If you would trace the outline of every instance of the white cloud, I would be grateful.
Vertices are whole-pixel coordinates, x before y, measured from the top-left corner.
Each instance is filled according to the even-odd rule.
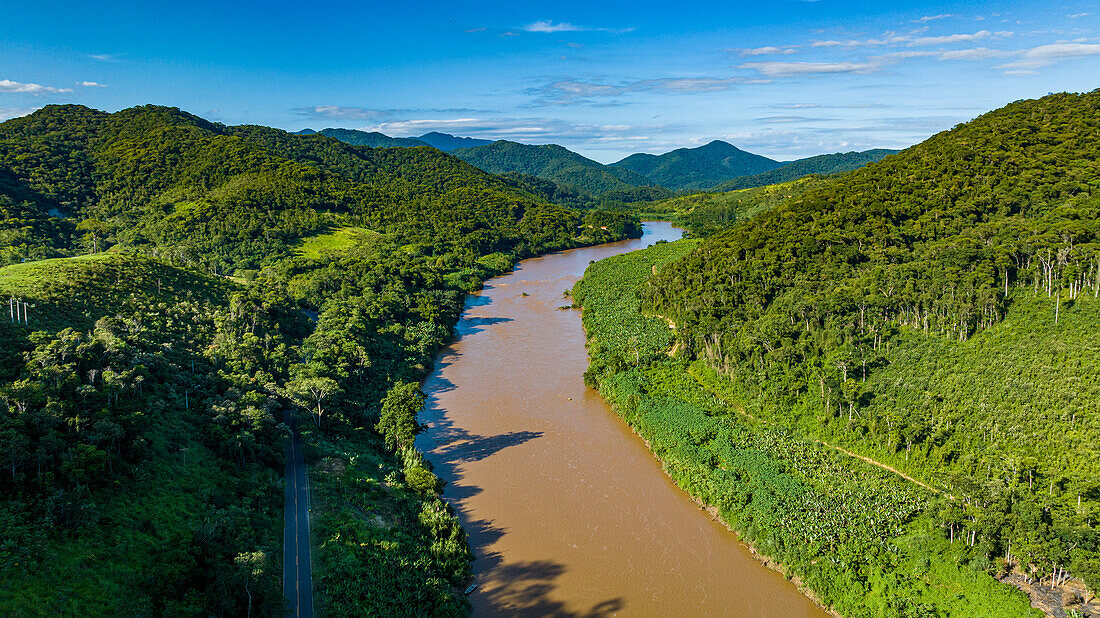
[[[22,108],[0,107],[0,121],[3,121],[28,115],[41,108]]]
[[[0,92],[18,93],[22,93],[38,95],[49,93],[66,93],[74,91],[70,88],[58,88],[32,83],[23,83],[5,79],[0,80]]]
[[[583,27],[571,23],[565,22],[554,23],[553,20],[539,20],[521,27],[520,29],[524,31],[538,33],[580,32],[587,31],[599,31],[613,33],[624,33],[633,31],[634,28]]]
[[[299,115],[319,119],[358,120],[377,118],[387,115],[387,112],[359,107],[346,107],[334,105],[319,105],[315,106],[294,108],[293,111]]]
[[[101,62],[117,62],[121,58],[122,54],[88,54],[88,57]]]
[[[788,62],[755,62],[740,64],[739,68],[755,70],[766,76],[780,78],[807,75],[836,74],[870,73],[879,70],[880,66],[870,63],[854,63],[850,62],[832,63]]]
[[[92,81],[82,81],[76,83],[81,86],[86,87],[106,88],[108,86]]]
[[[721,78],[705,77],[675,77],[655,78],[633,81],[613,83],[569,79],[559,80],[527,91],[538,97],[536,105],[561,105],[574,104],[595,97],[611,97],[634,92],[650,92],[672,94],[682,94],[716,92],[728,90],[739,84],[766,83],[759,79],[747,79],[743,77],[735,77]]]
[[[985,39],[994,36],[994,33],[988,30],[982,30],[977,32],[969,34],[956,34],[940,36],[913,38],[906,43],[910,46],[923,46],[938,45],[962,42],[967,42]],[[1011,36],[1011,32],[997,34],[1000,36]]]
[[[953,17],[956,15],[950,14],[939,14],[937,15],[927,16],[923,16],[917,20],[913,20],[913,23],[925,23],[931,21]]]
[[[811,47],[846,47],[869,46],[905,45],[910,47],[940,45],[973,41],[996,37],[1001,38],[1011,37],[1015,33],[1008,31],[993,32],[988,30],[983,30],[972,33],[962,33],[938,36],[915,36],[926,29],[921,28],[906,34],[900,34],[896,32],[885,32],[881,37],[862,40],[820,40],[812,43]]]
[[[727,50],[738,52],[743,56],[776,55],[787,55],[797,53],[797,50],[789,47],[783,48],[772,46],[766,46],[764,47],[745,49],[735,49]]]
[[[1081,12],[1079,13],[1071,14],[1066,16],[1070,19],[1077,19],[1092,15],[1090,14],[1092,13],[1085,12]]]
[[[1023,52],[1020,59],[995,68],[1006,70],[1006,73],[1015,75],[1028,74],[1019,71],[1033,71],[1039,68],[1050,65],[1062,60],[1100,55],[1100,44],[1066,43],[1058,43],[1034,47]]]
[[[523,27],[522,29],[529,32],[553,33],[560,32],[567,32],[580,31],[585,29],[572,24],[563,22],[555,24],[552,20],[543,20],[534,22]]]
[[[1012,52],[987,48],[983,47],[975,48],[946,51],[940,55],[940,60],[981,60],[1007,56],[1012,54]]]

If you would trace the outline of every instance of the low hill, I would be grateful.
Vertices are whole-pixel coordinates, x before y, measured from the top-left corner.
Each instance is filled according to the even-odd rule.
[[[651,183],[674,190],[689,189],[703,189],[717,185],[732,178],[766,172],[780,167],[784,164],[759,155],[746,152],[718,139],[698,148],[680,148],[661,155],[637,153],[608,166],[629,170],[646,178]]]
[[[291,255],[296,239],[316,233],[338,220],[415,241],[453,247],[481,241],[474,231],[487,230],[494,243],[475,251],[509,249],[521,241],[517,221],[551,206],[532,194],[431,147],[366,149],[318,134],[298,135],[264,127],[218,125],[174,108],[143,106],[109,114],[73,105],[48,106],[28,116],[0,123],[0,208],[4,214],[0,237],[10,240],[2,255],[8,261],[67,254],[103,240],[131,246],[154,245],[166,250],[178,264],[201,265],[226,274],[238,269],[255,269]],[[565,215],[559,208],[545,223]]]
[[[496,174],[515,172],[553,181],[589,195],[598,195],[606,192],[651,184],[645,177],[628,170],[608,167],[558,145],[530,145],[502,140],[490,144],[473,148],[463,148],[452,151],[453,155],[483,170]]]
[[[724,182],[712,188],[712,191],[727,191],[757,187],[791,181],[812,174],[826,175],[854,170],[879,160],[898,151],[886,149],[874,149],[865,151],[818,155],[793,161],[773,170],[757,174],[735,178]]]

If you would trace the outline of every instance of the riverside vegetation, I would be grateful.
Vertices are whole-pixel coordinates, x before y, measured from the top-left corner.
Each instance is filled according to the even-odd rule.
[[[286,429],[280,422],[282,409],[294,408],[303,421],[315,495],[314,572],[319,610],[331,615],[462,615],[471,554],[450,508],[438,498],[440,482],[412,446],[421,399],[417,386],[458,318],[465,295],[524,256],[640,235],[638,220],[626,214],[569,209],[429,147],[379,149],[351,146],[321,135],[295,135],[263,127],[226,127],[174,109],[147,105],[110,114],[78,106],[51,106],[0,125],[0,294],[24,303],[17,321],[13,303],[0,326],[0,525],[0,613],[99,615],[271,615],[281,613],[281,478]]]
[[[1100,139],[1100,91],[1016,102],[855,172],[826,181],[702,241],[678,242],[595,264],[574,290],[590,336],[590,380],[650,444],[674,479],[806,586],[825,605],[849,616],[1028,615],[1026,598],[995,579],[1009,574],[1049,589],[1073,579],[1100,590],[1100,404],[1100,300]],[[894,468],[921,484],[839,452],[839,448]],[[1071,612],[1093,595],[1065,592]]]

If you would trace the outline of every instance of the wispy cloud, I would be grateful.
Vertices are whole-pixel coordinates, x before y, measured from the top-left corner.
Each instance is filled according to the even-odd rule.
[[[385,112],[361,107],[348,107],[333,105],[318,105],[310,107],[301,107],[293,108],[293,112],[298,115],[316,119],[337,120],[362,120],[379,118],[389,115]]]
[[[879,46],[902,45],[912,47],[942,45],[963,42],[969,42],[992,38],[1006,38],[1015,35],[1010,31],[996,31],[982,30],[971,33],[960,33],[937,36],[920,36],[924,28],[905,34],[900,34],[896,32],[887,32],[879,37],[860,40],[855,39],[841,40],[820,40],[812,42],[810,46],[815,48],[842,47]]]
[[[822,122],[833,122],[838,120],[837,118],[821,117],[813,117],[790,115],[775,115],[773,116],[767,116],[756,118],[756,122],[767,124],[796,124]]]
[[[637,92],[680,94],[715,92],[728,90],[740,84],[761,82],[759,80],[742,77],[728,77],[724,78],[704,76],[700,77],[669,77],[619,82],[615,83],[570,79],[558,80],[527,91],[537,97],[537,102],[541,105],[557,105],[582,103],[591,98],[598,97],[612,97]]]
[[[101,53],[97,54],[88,54],[88,57],[101,62],[116,62],[120,60],[123,54],[108,54]]]
[[[580,26],[567,22],[560,22],[556,23],[552,20],[539,20],[521,27],[520,29],[527,32],[540,33],[576,32],[591,31],[598,31],[616,33],[624,33],[633,31],[635,28],[623,28],[589,27]]]
[[[736,52],[743,56],[779,55],[788,55],[797,53],[797,49],[790,47],[785,47],[765,46],[765,47],[742,49],[731,49],[726,51]]]
[[[1071,14],[1066,16],[1070,19],[1077,19],[1089,16],[1092,14],[1088,12],[1081,12],[1079,13]]]
[[[570,23],[564,22],[555,24],[552,20],[545,20],[541,21],[537,21],[522,27],[523,30],[530,32],[548,33],[581,31],[586,29]]]
[[[928,16],[923,16],[918,19],[914,20],[913,19],[913,23],[924,23],[937,20],[954,17],[956,16],[954,14],[940,14]]]
[[[431,131],[437,131],[496,140],[504,139],[529,143],[555,143],[571,145],[581,144],[598,145],[602,147],[647,141],[651,139],[650,131],[660,129],[659,125],[639,127],[627,124],[595,124],[573,123],[552,118],[536,117],[517,118],[513,117],[479,118],[475,117],[459,118],[426,118],[397,120],[379,123],[359,128],[365,131],[379,131],[390,135],[415,136]]]
[[[753,62],[740,64],[738,68],[754,70],[765,76],[775,78],[782,78],[813,75],[838,74],[859,74],[875,72],[881,68],[878,64],[870,63],[839,62],[835,63],[799,62]]]
[[[83,87],[106,88],[108,86],[92,81],[81,81],[76,83]]]
[[[41,85],[34,83],[23,83],[5,79],[0,79],[0,92],[21,93],[39,95],[50,93],[68,93],[74,90],[70,88],[59,88]]]
[[[0,107],[0,121],[5,121],[14,118],[25,116],[41,108],[24,108],[4,107]]]
[[[1032,48],[1022,52],[1020,59],[995,67],[1004,70],[1007,74],[1022,75],[1033,74],[1034,70],[1063,60],[1100,55],[1100,44],[1070,43],[1056,43]]]

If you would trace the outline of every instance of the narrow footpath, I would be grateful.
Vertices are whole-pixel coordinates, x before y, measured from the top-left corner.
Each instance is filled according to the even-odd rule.
[[[309,485],[302,451],[301,438],[291,412],[284,411],[284,421],[292,430],[292,437],[286,449],[283,572],[283,589],[287,604],[287,614],[301,618],[311,618],[313,614],[309,520],[310,514]]]

